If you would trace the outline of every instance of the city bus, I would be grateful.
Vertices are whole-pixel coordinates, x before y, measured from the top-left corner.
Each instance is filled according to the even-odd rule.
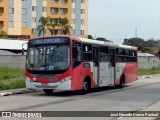
[[[125,45],[121,45],[109,42],[89,39],[70,36],[54,36],[50,37],[46,37],[33,39],[29,40],[28,45],[26,61],[26,88],[31,89],[41,89],[47,94],[51,94],[54,90],[67,91],[74,91],[79,90],[85,94],[92,88],[93,88],[118,85],[119,87],[123,88],[125,84],[138,80],[138,74],[137,51],[137,47],[129,46]]]

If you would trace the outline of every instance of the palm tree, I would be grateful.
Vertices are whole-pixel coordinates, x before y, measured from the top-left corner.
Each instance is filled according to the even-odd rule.
[[[62,33],[60,33],[65,35],[69,34],[70,36],[70,29],[72,29],[71,25],[69,25],[69,21],[66,17],[64,18],[58,18],[59,20],[59,25],[58,25],[60,29],[61,31],[62,29]]]
[[[53,19],[49,18],[51,17],[46,17],[42,16],[39,20],[39,23],[42,23],[38,26],[37,30],[38,32],[38,36],[41,36],[42,33],[44,38],[45,34],[46,34],[46,30],[49,30],[52,35],[53,33],[53,32],[51,28],[53,28],[58,25],[54,24],[52,24]]]

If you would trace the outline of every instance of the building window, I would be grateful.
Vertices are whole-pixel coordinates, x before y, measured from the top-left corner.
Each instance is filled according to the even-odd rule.
[[[85,3],[85,0],[81,0],[81,3]]]
[[[71,24],[75,24],[75,19],[72,19],[71,22]]]
[[[59,35],[64,35],[63,30],[59,30]]]
[[[72,10],[72,14],[75,14],[75,9],[73,8]]]
[[[75,35],[75,30],[72,30],[71,33],[71,35]]]
[[[9,14],[14,14],[14,8],[9,8]]]
[[[42,10],[43,12],[47,12],[47,7],[43,7]]]
[[[36,21],[36,17],[32,17],[32,23],[35,23]]]
[[[84,35],[84,30],[81,30],[81,35]]]
[[[58,8],[51,8],[51,13],[54,14],[58,14]]]
[[[13,28],[14,26],[14,22],[13,21],[9,21],[8,24],[9,28]]]
[[[64,4],[66,3],[66,0],[61,0],[61,3]]]
[[[36,6],[32,6],[32,11],[36,11]]]
[[[27,23],[26,22],[22,22],[22,27],[27,27]]]
[[[81,14],[85,14],[85,9],[81,9]]]
[[[35,34],[36,34],[36,28],[32,28],[32,33]]]
[[[55,0],[51,0],[52,3],[57,3],[59,1]]]
[[[83,19],[81,19],[81,24],[84,25],[85,24],[85,20]]]
[[[25,15],[27,14],[27,9],[26,8],[22,8],[22,14]]]

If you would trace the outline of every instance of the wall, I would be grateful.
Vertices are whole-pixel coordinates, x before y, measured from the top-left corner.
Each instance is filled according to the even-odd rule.
[[[139,55],[138,59],[138,63],[139,69],[150,69],[154,67],[160,67],[160,61],[158,57],[146,57],[148,56],[144,57],[140,57]]]
[[[14,67],[18,67],[22,69],[25,69],[25,64],[26,56],[16,55],[11,55],[7,56],[5,55],[1,55],[0,58],[0,66],[5,66]]]

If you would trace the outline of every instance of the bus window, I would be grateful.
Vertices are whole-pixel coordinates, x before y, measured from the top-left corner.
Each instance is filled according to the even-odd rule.
[[[105,47],[101,46],[100,49],[100,56],[101,62],[104,62],[109,61],[109,51],[108,47]]]
[[[92,61],[92,45],[84,44],[83,45],[83,61]]]
[[[73,63],[73,68],[74,68],[81,64],[82,61],[81,56],[81,43],[73,41],[72,49]]]
[[[137,62],[137,58],[136,55],[137,57],[136,51],[132,50],[130,53],[131,62]]]

